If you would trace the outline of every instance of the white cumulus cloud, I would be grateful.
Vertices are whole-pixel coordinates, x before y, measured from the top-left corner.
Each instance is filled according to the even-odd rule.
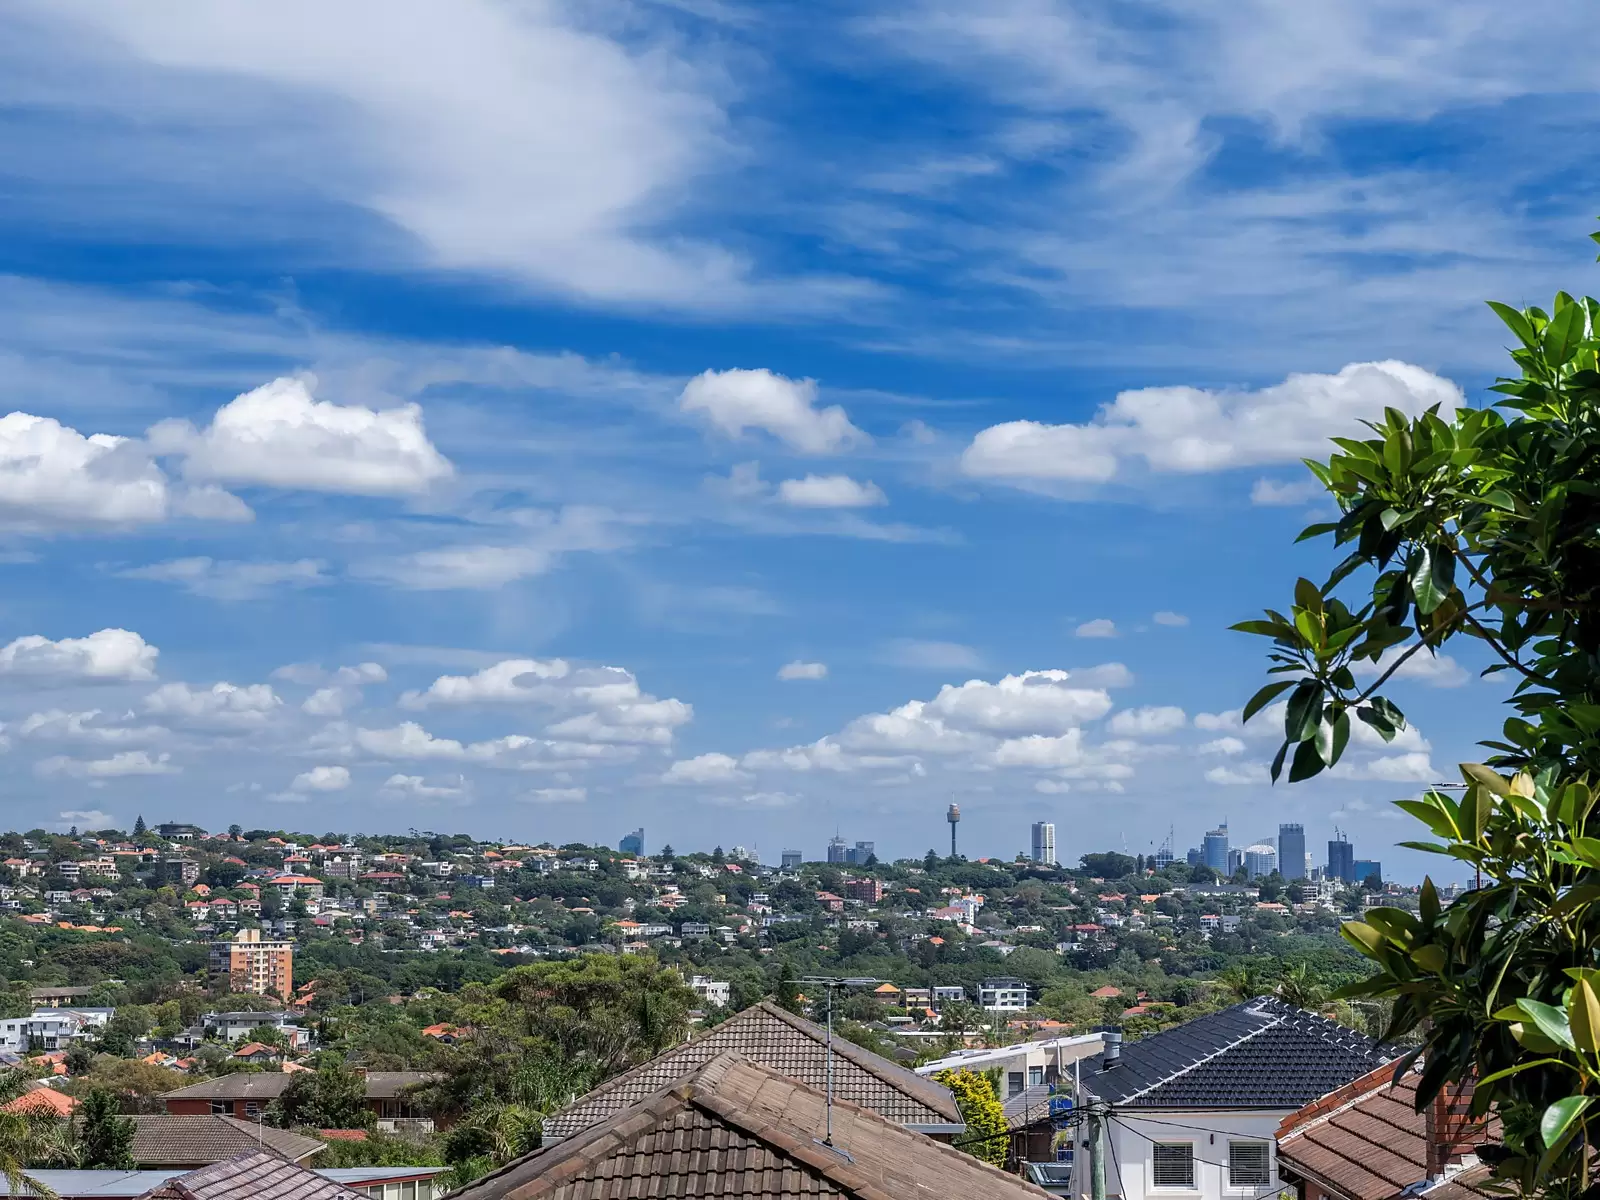
[[[780,501],[792,507],[824,509],[861,508],[887,504],[887,498],[881,489],[871,481],[861,482],[844,475],[823,476],[808,474],[804,478],[783,480],[779,485],[777,494]]]
[[[741,769],[737,760],[726,754],[711,752],[690,759],[674,761],[660,780],[667,784],[711,785],[743,781],[750,778],[749,773]]]
[[[1287,462],[1326,453],[1328,437],[1349,431],[1360,419],[1380,415],[1387,406],[1415,415],[1436,404],[1447,418],[1464,400],[1455,384],[1421,368],[1397,361],[1348,364],[1336,374],[1295,374],[1278,384],[1256,391],[1209,391],[1186,386],[1145,388],[1121,393],[1088,423],[1051,425],[1025,419],[982,429],[962,456],[962,468],[970,477],[1014,481],[1101,483],[1116,478],[1130,461],[1138,460],[1153,473],[1195,473]]]
[[[818,680],[826,678],[829,672],[826,664],[819,662],[808,662],[797,660],[786,664],[779,669],[777,676],[780,681]]]
[[[1171,611],[1159,611],[1154,614],[1152,619],[1156,624],[1169,627],[1187,627],[1191,622],[1186,615]]]
[[[258,598],[279,587],[307,587],[325,585],[334,581],[324,573],[326,564],[318,560],[302,559],[291,561],[218,561],[202,555],[125,569],[118,572],[119,577],[175,584],[195,595],[228,601]]]
[[[422,798],[427,798],[462,795],[466,790],[465,781],[459,776],[454,784],[429,784],[423,776],[399,774],[390,775],[380,789],[387,793]]]
[[[137,633],[119,628],[107,628],[81,638],[69,638],[53,641],[37,634],[21,637],[0,648],[0,674],[56,683],[81,682],[139,682],[154,679],[158,648],[149,644]]]
[[[766,431],[798,451],[811,454],[832,454],[868,438],[850,422],[841,406],[817,409],[815,380],[792,380],[765,369],[734,369],[723,371],[709,370],[689,381],[679,398],[682,411],[703,414],[720,432],[737,437],[749,428]]]
[[[1469,682],[1470,675],[1459,663],[1448,655],[1422,650],[1414,653],[1402,663],[1390,678],[1415,681],[1432,687],[1449,688],[1461,686]],[[1366,659],[1351,665],[1352,674],[1365,677],[1375,677],[1389,670],[1405,651],[1405,647],[1392,647],[1381,655],[1376,664]]]
[[[1098,638],[1113,638],[1119,635],[1115,624],[1111,619],[1101,618],[1091,620],[1078,625],[1074,632],[1076,637],[1093,639]]]
[[[181,769],[170,762],[170,755],[164,752],[154,757],[144,749],[117,753],[106,759],[82,760],[61,756],[56,756],[40,760],[35,766],[35,772],[44,777],[59,775],[96,780],[121,777],[175,774]]]
[[[1158,735],[1184,728],[1187,722],[1184,709],[1173,706],[1147,706],[1134,709],[1125,709],[1118,712],[1111,718],[1108,727],[1112,733],[1124,736]]]
[[[292,790],[298,792],[332,792],[346,789],[352,780],[349,770],[340,764],[328,766],[317,766],[296,776],[290,785]]]
[[[184,682],[165,684],[145,697],[142,706],[144,712],[170,720],[222,726],[245,727],[263,724],[281,707],[282,701],[269,684],[236,685],[223,681],[206,688],[195,688]]]
[[[241,395],[219,409],[206,429],[199,431],[181,421],[165,422],[149,431],[151,446],[160,453],[183,453],[186,478],[345,494],[381,496],[417,494],[454,473],[451,465],[430,442],[424,429],[420,407],[414,404],[383,410],[316,400],[311,392],[314,381],[303,378],[280,378]]]

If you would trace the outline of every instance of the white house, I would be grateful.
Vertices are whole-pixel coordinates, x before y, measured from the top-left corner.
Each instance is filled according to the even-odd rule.
[[[98,1036],[108,1023],[115,1010],[111,1008],[45,1008],[36,1010],[28,1016],[0,1019],[0,1049],[14,1053],[59,1050],[80,1039]]]
[[[1025,982],[1011,978],[996,978],[982,981],[979,990],[979,1004],[983,1009],[994,1012],[1021,1012],[1029,1008],[1029,989]]]
[[[731,999],[731,983],[715,980],[708,976],[694,975],[690,981],[690,987],[706,1004],[722,1007],[728,1006]]]
[[[1107,1107],[1103,1138],[1109,1188],[1126,1200],[1255,1200],[1279,1187],[1275,1138],[1280,1122],[1304,1105],[1366,1075],[1393,1058],[1393,1051],[1335,1022],[1269,998],[1257,998],[1123,1046],[1120,1033],[1105,1033],[1102,1055],[1077,1064],[1078,1106],[1101,1104]],[[1079,1125],[1076,1145],[1052,1147],[1048,1122],[1025,1138],[1030,1161],[1072,1157],[1069,1195],[1089,1195],[1087,1125]]]
[[[1002,1082],[1002,1099],[1018,1096],[1027,1089],[1071,1080],[1074,1062],[1099,1052],[1102,1042],[1099,1033],[1043,1039],[996,1048],[959,1050],[915,1068],[917,1075],[930,1076],[947,1069],[968,1069],[982,1073],[998,1069]]]

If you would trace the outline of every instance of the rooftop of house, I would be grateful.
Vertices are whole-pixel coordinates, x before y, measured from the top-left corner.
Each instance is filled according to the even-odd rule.
[[[158,1114],[140,1114],[129,1117],[136,1124],[131,1156],[141,1167],[197,1167],[221,1161],[246,1151],[264,1147],[279,1157],[296,1162],[308,1159],[325,1148],[323,1143],[308,1137],[255,1122],[214,1114],[186,1115]]]
[[[365,1195],[273,1154],[257,1150],[252,1150],[171,1179],[144,1194],[139,1200],[266,1200],[357,1200]]]
[[[291,1077],[283,1073],[236,1073],[190,1084],[162,1095],[162,1100],[181,1099],[227,1099],[274,1100],[288,1085]],[[395,1098],[406,1088],[429,1081],[434,1077],[426,1072],[410,1071],[371,1071],[366,1074],[366,1094],[369,1099]]]
[[[1226,1008],[1121,1047],[1120,1062],[1109,1070],[1086,1059],[1081,1078],[1084,1091],[1123,1107],[1210,1109],[1296,1109],[1394,1059],[1397,1052],[1333,1021],[1265,996]]]
[[[895,1200],[941,1195],[983,1196],[992,1200],[1036,1200],[1046,1193],[963,1152],[916,1134],[868,1109],[837,1099],[832,1108],[832,1145],[824,1144],[826,1096],[788,1075],[732,1052],[692,1066],[689,1072],[583,1132],[516,1161],[455,1193],[463,1200],[527,1200],[548,1195],[568,1200],[647,1194],[662,1200],[719,1195],[757,1197],[832,1196]]]
[[[1394,1200],[1401,1196],[1427,1196],[1434,1200],[1484,1200],[1490,1194],[1484,1186],[1490,1171],[1472,1156],[1445,1170],[1433,1186],[1422,1186],[1429,1178],[1427,1117],[1415,1109],[1417,1075],[1410,1072],[1391,1083],[1388,1070],[1376,1073],[1366,1090],[1354,1085],[1342,1104],[1309,1106],[1285,1121],[1277,1143],[1281,1170],[1312,1179],[1334,1194],[1352,1200]],[[1497,1140],[1497,1124],[1492,1122],[1482,1138]],[[1337,1094],[1327,1099],[1338,1102]]]
[[[607,1082],[544,1121],[544,1135],[547,1140],[571,1137],[633,1104],[722,1053],[735,1051],[811,1086],[823,1087],[826,1079],[826,1030],[767,1001],[746,1009],[699,1036]],[[842,1038],[833,1039],[835,1097],[869,1107],[891,1121],[912,1126],[961,1124],[961,1116],[948,1090]]]

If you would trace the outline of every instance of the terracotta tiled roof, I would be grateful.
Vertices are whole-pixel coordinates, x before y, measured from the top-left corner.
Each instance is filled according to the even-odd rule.
[[[168,1114],[143,1114],[129,1117],[136,1124],[132,1156],[141,1167],[197,1167],[222,1161],[246,1151],[264,1149],[278,1157],[293,1161],[306,1160],[323,1148],[323,1144],[311,1138],[262,1124],[217,1114],[178,1115]]]
[[[1363,1091],[1358,1080],[1344,1105],[1294,1126],[1279,1138],[1278,1153],[1281,1170],[1313,1179],[1331,1193],[1349,1200],[1393,1200],[1402,1194],[1425,1195],[1432,1200],[1483,1200],[1489,1168],[1469,1159],[1463,1166],[1447,1171],[1443,1181],[1426,1190],[1414,1187],[1428,1178],[1426,1116],[1415,1109],[1417,1075],[1408,1073],[1391,1085]],[[1484,1140],[1499,1141],[1498,1124],[1491,1121]]]
[[[649,1095],[724,1052],[735,1051],[810,1086],[824,1087],[826,1072],[826,1030],[765,1001],[744,1010],[691,1042],[673,1049],[604,1084],[544,1121],[544,1134],[547,1140],[572,1136]],[[962,1118],[948,1090],[844,1039],[834,1037],[835,1097],[867,1106],[893,1122],[914,1125],[957,1124]]]
[[[860,1197],[864,1200],[920,1200],[932,1196],[969,1196],[995,1200],[1037,1200],[1047,1193],[972,1157],[849,1102],[835,1101],[832,1114],[833,1146],[822,1144],[826,1123],[824,1094],[788,1076],[729,1052],[692,1068],[692,1072],[578,1135],[525,1157],[455,1193],[462,1200],[607,1200],[612,1197],[646,1196],[661,1200],[695,1197]]]
[[[63,1116],[72,1112],[80,1102],[44,1083],[38,1083],[27,1091],[0,1107],[0,1111],[12,1113],[35,1112],[41,1111]]]
[[[161,1099],[252,1099],[269,1101],[278,1097],[290,1082],[285,1073],[247,1073],[239,1072],[191,1084],[162,1095]],[[396,1098],[406,1088],[430,1081],[436,1077],[426,1072],[410,1071],[370,1071],[365,1074],[367,1098],[372,1099]]]
[[[347,1188],[311,1171],[268,1153],[251,1151],[169,1180],[141,1196],[138,1200],[300,1200],[362,1200],[364,1194]]]

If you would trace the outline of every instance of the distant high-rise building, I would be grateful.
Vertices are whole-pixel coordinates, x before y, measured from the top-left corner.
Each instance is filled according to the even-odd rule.
[[[1174,853],[1169,843],[1158,848],[1154,857],[1155,866],[1157,870],[1163,870],[1172,864],[1174,860]]]
[[[1279,824],[1277,855],[1278,870],[1289,880],[1304,878],[1306,870],[1306,858],[1305,839],[1303,825],[1296,823]]]
[[[1352,845],[1344,835],[1340,834],[1328,842],[1327,878],[1347,883],[1356,882],[1355,863]]]
[[[644,855],[644,829],[641,827],[622,838],[618,843],[619,852],[637,857]]]
[[[803,861],[803,853],[798,850],[786,850],[782,851],[781,862],[781,869],[786,870],[794,870],[799,868]]]
[[[844,861],[854,865],[866,865],[869,859],[875,858],[875,843],[871,841],[857,841],[854,846],[846,850]]]
[[[1205,834],[1202,849],[1202,860],[1204,865],[1220,874],[1232,874],[1228,867],[1229,851],[1229,837],[1228,828],[1225,824]]]
[[[1055,833],[1054,823],[1041,821],[1031,824],[1031,857],[1034,862],[1052,866],[1057,864]]]
[[[1230,877],[1240,870],[1244,864],[1244,850],[1239,848],[1230,848],[1228,851],[1226,873]]]
[[[847,863],[848,845],[842,837],[836,836],[828,841],[826,852],[826,862],[831,863]]]
[[[1203,864],[1203,853],[1201,849],[1197,847],[1191,847],[1187,852],[1186,860],[1188,865],[1192,867]]]
[[[1277,868],[1277,853],[1269,844],[1257,843],[1246,848],[1242,853],[1243,865],[1249,879],[1256,880],[1272,874]]]
[[[1353,876],[1355,882],[1363,883],[1368,879],[1375,876],[1382,881],[1382,865],[1380,861],[1372,860],[1355,860],[1353,864]]]

